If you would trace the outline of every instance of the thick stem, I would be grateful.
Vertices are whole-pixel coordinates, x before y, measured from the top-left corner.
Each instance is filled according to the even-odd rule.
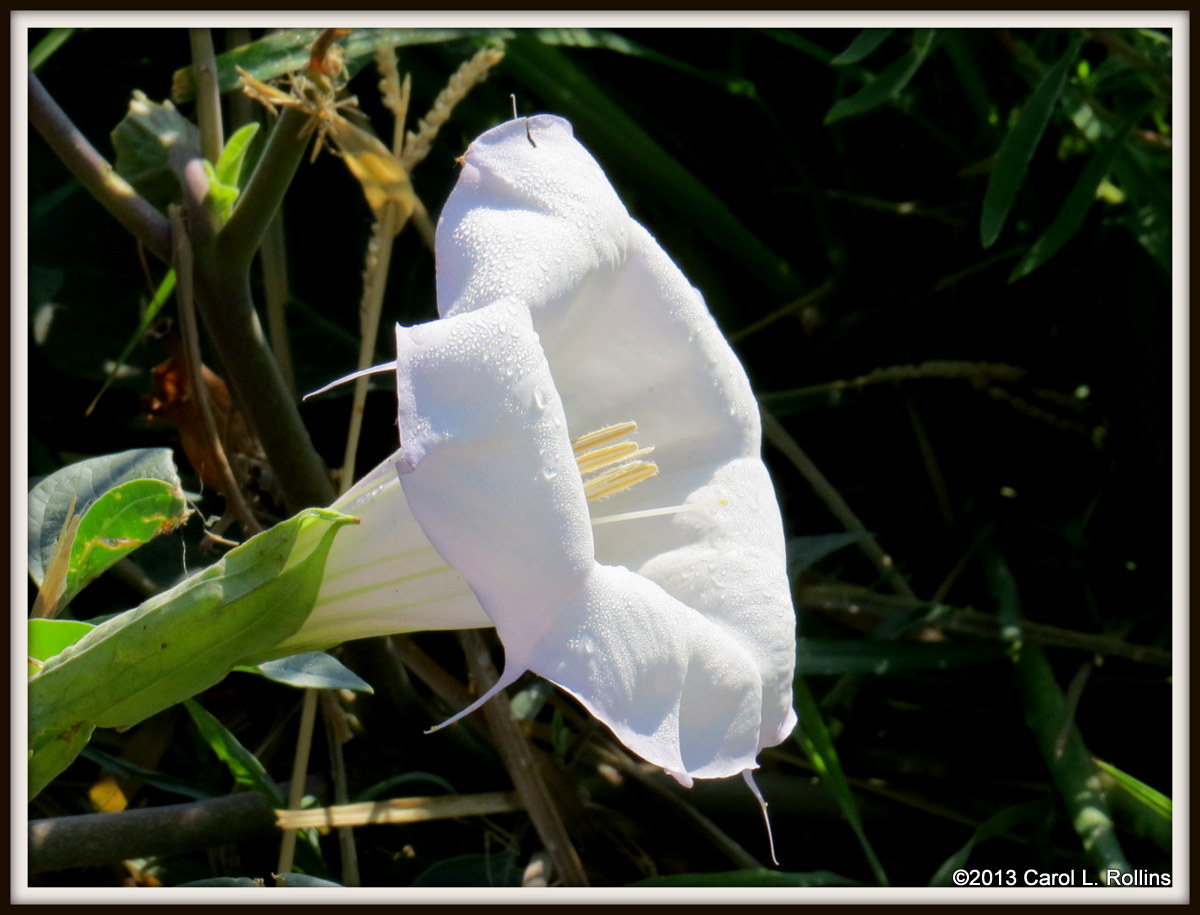
[[[219,243],[196,253],[198,302],[228,379],[280,482],[288,509],[294,513],[306,507],[328,505],[335,499],[335,493],[320,457],[316,452],[277,364],[263,341],[251,298],[247,266],[236,271],[218,257]]]
[[[269,801],[258,793],[244,793],[211,800],[113,813],[93,814],[36,820],[29,823],[29,872],[34,873],[89,866],[149,856],[166,856],[253,839],[269,837],[276,832],[274,812]]]
[[[303,156],[309,138],[299,136],[309,120],[307,115],[290,107],[283,112],[272,131],[267,145],[228,223],[223,229],[219,243],[221,255],[233,264],[249,263],[260,244],[267,227],[277,211]]]

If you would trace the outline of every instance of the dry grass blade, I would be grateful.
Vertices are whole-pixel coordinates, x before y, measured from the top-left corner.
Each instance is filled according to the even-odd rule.
[[[514,792],[491,792],[471,795],[399,798],[385,801],[359,803],[301,810],[276,810],[278,827],[290,830],[313,827],[348,827],[387,824],[408,824],[440,819],[491,815],[518,811],[523,808]]]
[[[431,109],[424,119],[420,120],[416,133],[409,132],[405,143],[402,164],[410,171],[426,157],[440,128],[450,117],[454,108],[469,92],[476,85],[484,80],[491,69],[503,59],[504,51],[488,47],[481,50],[461,66],[450,79],[447,85],[437,96]]]

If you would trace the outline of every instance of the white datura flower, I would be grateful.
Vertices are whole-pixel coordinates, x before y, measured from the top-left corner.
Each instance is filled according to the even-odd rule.
[[[395,330],[400,450],[333,506],[363,520],[339,534],[328,561],[326,585],[303,636],[313,638],[428,628],[495,626],[507,656],[500,680],[459,718],[531,670],[571,693],[630,749],[689,787],[693,779],[747,775],[756,767],[759,750],[782,743],[797,722],[792,703],[795,627],[779,509],[761,454],[761,421],[746,375],[698,293],[645,229],[631,218],[597,164],[562,118],[545,115],[508,121],[476,138],[462,158],[462,173],[443,210],[436,236],[438,321]]]

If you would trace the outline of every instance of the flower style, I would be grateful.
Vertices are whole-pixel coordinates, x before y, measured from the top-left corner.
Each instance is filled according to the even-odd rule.
[[[643,227],[630,217],[601,170],[562,118],[542,115],[506,122],[475,139],[461,160],[462,172],[439,221],[436,244],[439,321],[396,329],[400,448],[394,458],[403,498],[390,466],[382,465],[333,507],[362,516],[363,525],[340,533],[327,564],[327,582],[303,636],[358,608],[362,631],[495,625],[506,652],[501,680],[453,722],[531,670],[567,690],[635,752],[682,782],[750,773],[760,750],[784,741],[796,723],[792,700],[795,629],[779,510],[760,452],[761,424],[746,375],[696,291]],[[382,564],[397,593],[370,592]],[[425,617],[414,619],[396,602],[425,603]],[[391,606],[392,623],[378,621]]]

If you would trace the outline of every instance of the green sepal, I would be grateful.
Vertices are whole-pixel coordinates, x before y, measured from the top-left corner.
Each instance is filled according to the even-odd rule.
[[[105,622],[54,657],[29,680],[29,789],[31,798],[69,764],[87,740],[77,738],[95,726],[125,728],[214,685],[236,666],[254,663],[271,654],[272,647],[302,627],[319,591],[326,558],[337,529],[355,519],[327,509],[309,509],[246,542],[206,569],[137,608]]]

